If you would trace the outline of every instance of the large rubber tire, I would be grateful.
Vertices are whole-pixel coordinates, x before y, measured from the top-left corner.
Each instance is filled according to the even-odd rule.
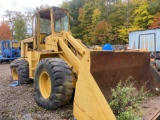
[[[17,59],[13,61],[12,61],[10,65],[11,70],[12,74],[13,80],[19,80],[17,81],[21,84],[26,84],[31,83],[31,80],[29,78],[29,66],[28,62],[24,59]],[[13,72],[13,70],[16,75],[17,73],[17,77],[14,77]]]
[[[72,96],[73,91],[73,87],[72,78],[73,80],[71,68],[67,65],[65,61],[59,58],[44,58],[46,59],[42,59],[38,65],[35,72],[35,88],[34,97],[37,104],[46,109],[51,110],[58,108],[68,103],[70,100]],[[41,85],[47,84],[45,83],[42,84],[42,80],[45,80],[41,77],[44,73],[45,74],[49,76],[50,86],[50,91],[47,98],[43,95],[43,89],[41,89]],[[44,89],[48,89],[48,87]]]

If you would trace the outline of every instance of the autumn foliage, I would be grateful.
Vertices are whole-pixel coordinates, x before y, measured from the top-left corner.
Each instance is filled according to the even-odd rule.
[[[160,28],[160,12],[158,12],[154,17],[153,22],[150,26],[149,28],[154,29]]]
[[[7,39],[12,40],[13,39],[12,34],[12,33],[9,26],[5,21],[1,21],[0,28],[0,40],[4,40]]]
[[[67,9],[70,13],[71,19],[72,17],[71,24],[71,30],[75,38],[81,39],[84,44],[89,45],[102,44],[106,43],[117,44],[127,44],[128,42],[129,31],[134,31],[152,29],[160,28],[160,0],[70,0],[68,1],[64,1],[62,5],[62,8]]]

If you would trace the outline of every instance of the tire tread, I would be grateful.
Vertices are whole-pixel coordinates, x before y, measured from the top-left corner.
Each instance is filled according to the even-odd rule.
[[[36,101],[38,105],[42,106],[43,108],[51,110],[56,109],[66,104],[70,101],[71,98],[73,93],[72,72],[71,68],[69,67],[65,61],[59,58],[44,58],[46,59],[42,59],[37,66],[35,73],[35,77],[39,75],[38,74],[39,69],[42,65],[46,65],[45,67],[49,68],[51,72],[54,77],[54,93],[53,91],[48,99],[42,99],[42,95],[41,95],[38,82],[38,78],[35,79],[35,83],[38,83],[36,84],[35,85],[35,93],[34,98],[35,96],[35,101]]]

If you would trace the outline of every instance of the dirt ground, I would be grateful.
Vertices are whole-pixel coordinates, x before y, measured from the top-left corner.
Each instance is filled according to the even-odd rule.
[[[52,111],[48,111],[40,107],[35,103],[33,95],[34,87],[33,89],[33,84],[27,84],[14,87],[9,86],[12,81],[10,69],[9,64],[3,64],[0,64],[0,120],[72,120],[73,118],[73,113],[72,115],[73,109],[72,111],[73,106],[72,103],[71,103],[56,110]],[[154,97],[153,97],[148,100],[144,101],[142,105],[144,113],[145,113],[154,105],[159,106],[160,109],[160,96],[156,96]]]
[[[36,104],[34,100],[33,93],[34,89],[33,88],[33,84],[22,85],[14,87],[9,86],[12,81],[10,69],[10,65],[8,64],[3,64],[0,64],[0,120],[69,120],[73,119],[72,108],[73,107],[72,103],[71,103],[56,110],[52,111],[48,111],[44,109],[43,109]]]

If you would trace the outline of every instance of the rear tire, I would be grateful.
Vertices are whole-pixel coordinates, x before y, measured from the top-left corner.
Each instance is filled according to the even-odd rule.
[[[27,84],[32,82],[29,78],[29,66],[28,62],[24,59],[17,59],[13,61],[12,61],[10,65],[11,70],[12,74],[13,80],[19,80],[17,81],[21,84]]]
[[[38,65],[35,72],[35,88],[34,97],[37,104],[46,109],[51,110],[58,108],[63,105],[67,104],[70,100],[72,96],[73,91],[72,74],[71,68],[67,65],[65,61],[59,58],[44,58],[46,59],[42,59]]]

